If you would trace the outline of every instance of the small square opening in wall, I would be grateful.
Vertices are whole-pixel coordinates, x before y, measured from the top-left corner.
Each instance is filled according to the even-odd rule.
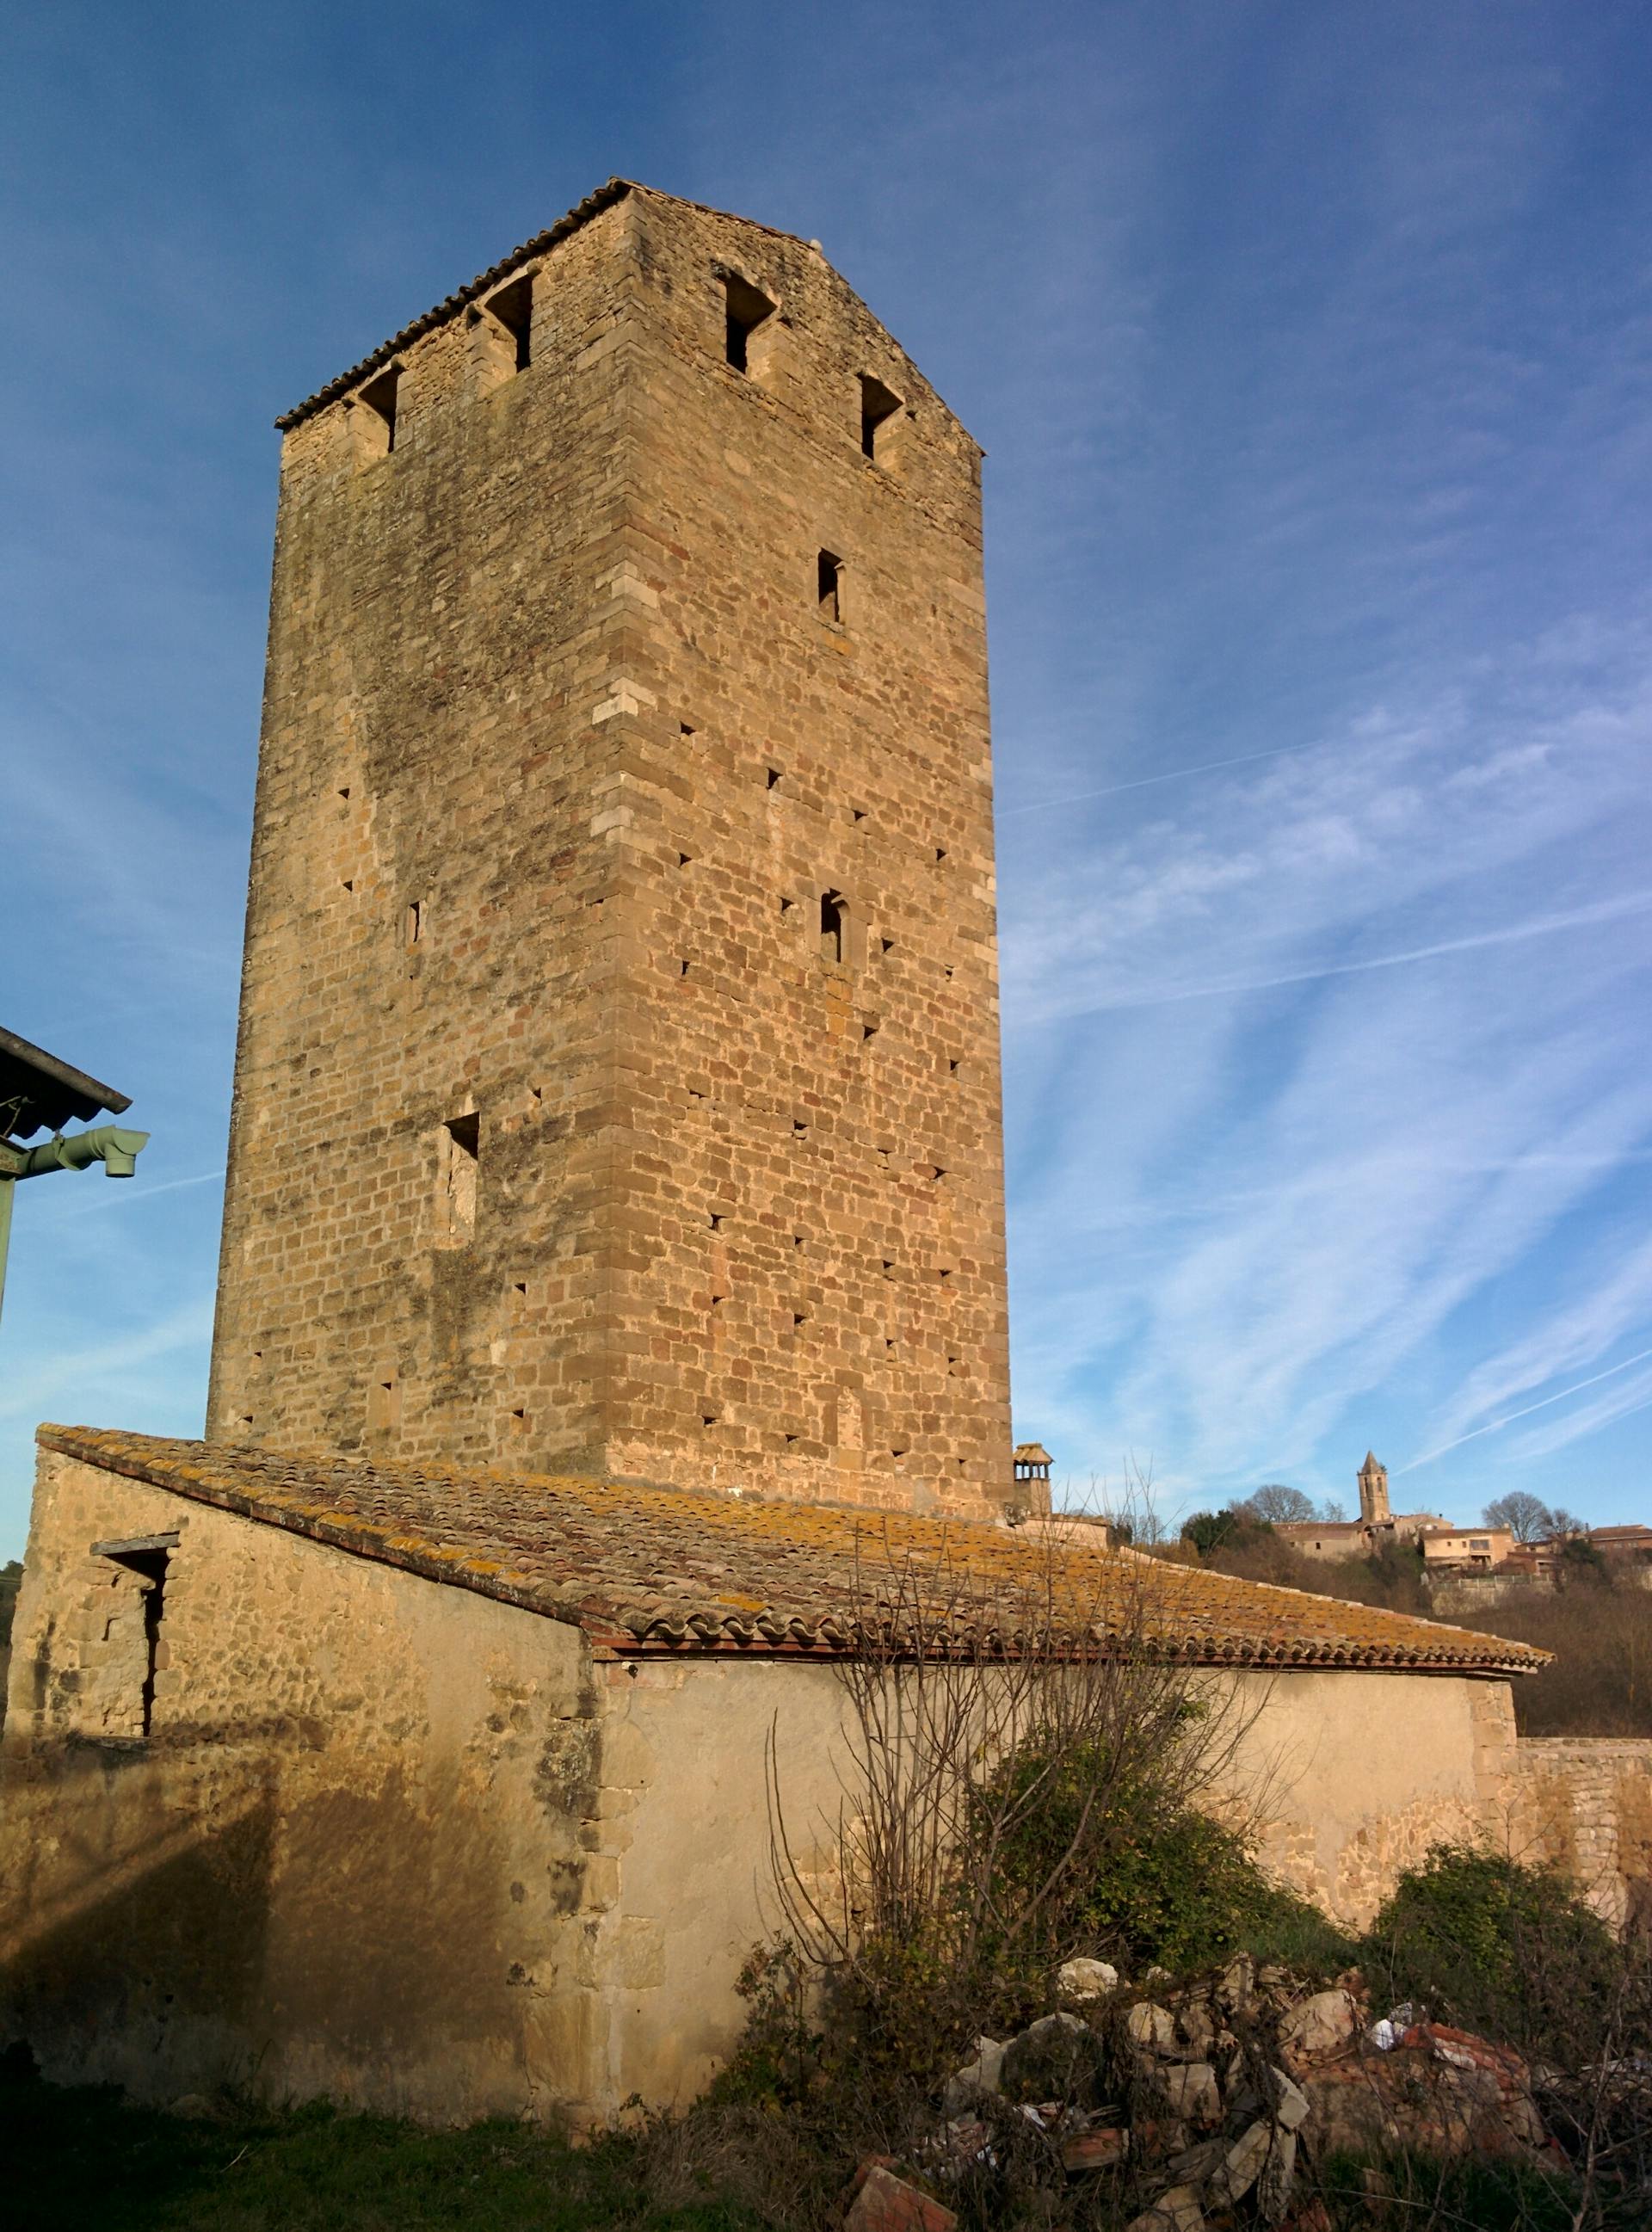
[[[901,399],[876,377],[864,374],[860,376],[860,438],[862,451],[866,457],[885,464],[889,463],[903,406]]]
[[[484,312],[495,321],[509,341],[515,372],[528,370],[532,359],[532,319],[534,278],[531,273],[519,276],[487,300]]]
[[[369,453],[389,454],[396,448],[398,412],[398,393],[402,375],[400,367],[392,366],[360,391],[353,401],[361,444]]]
[[[460,1244],[470,1238],[475,1228],[480,1135],[480,1114],[470,1112],[445,1119],[440,1133],[440,1204],[445,1237],[450,1244]]]
[[[842,561],[837,555],[825,549],[818,551],[816,586],[817,605],[820,618],[839,624],[843,619]]]
[[[777,305],[754,285],[737,274],[725,275],[725,359],[729,367],[742,373],[752,371],[752,341],[758,331],[774,314]]]
[[[722,1228],[724,1221],[723,1214],[719,1212],[710,1212],[709,1221],[710,1229],[715,1231],[719,1230]]]
[[[770,766],[766,769],[766,788],[771,792],[777,788],[782,781],[782,771],[777,768]]]
[[[714,1429],[719,1423],[718,1414],[714,1413],[702,1413],[702,1427],[707,1430]]]
[[[679,733],[683,738],[692,737],[696,732],[694,726],[685,722],[679,722]]]

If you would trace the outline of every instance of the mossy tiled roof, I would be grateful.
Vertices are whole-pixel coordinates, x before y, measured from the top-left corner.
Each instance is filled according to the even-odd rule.
[[[463,1586],[584,1628],[595,1643],[620,1652],[831,1655],[850,1645],[857,1625],[924,1619],[931,1633],[982,1634],[1007,1645],[1031,1624],[1049,1620],[1078,1647],[1138,1637],[1189,1663],[1276,1667],[1348,1667],[1497,1674],[1535,1670],[1547,1661],[1544,1651],[1448,1625],[1109,1550],[1087,1539],[1032,1541],[1002,1526],[622,1485],[606,1481],[324,1459],[100,1430],[47,1425],[38,1432],[42,1446],[106,1470],[453,1586]]]

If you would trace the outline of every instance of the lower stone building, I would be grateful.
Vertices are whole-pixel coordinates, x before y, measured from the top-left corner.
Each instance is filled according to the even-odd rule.
[[[1280,1873],[1351,1924],[1366,1920],[1395,1874],[1436,1840],[1496,1822],[1517,1778],[1510,1684],[1544,1655],[1490,1637],[1111,1551],[1092,1528],[1058,1542],[1039,1531],[566,1480],[311,1460],[110,1432],[45,1427],[3,1736],[3,2023],[58,2080],[110,2080],[157,2100],[231,2081],[277,2099],[316,2095],[444,2120],[506,2112],[601,2118],[628,2098],[683,2102],[701,2088],[738,2032],[740,1963],[774,1915],[765,1757],[774,1759],[794,1839],[832,1846],[845,1732],[841,1658],[887,1574],[965,1576],[973,1602],[1008,1604],[1046,1579],[1093,1642],[1134,1603],[1155,1645],[1239,1698],[1264,1703],[1234,1764],[1234,1795],[1261,1805],[1264,1854]],[[1564,1761],[1545,1770],[1547,1818],[1557,1823]]]

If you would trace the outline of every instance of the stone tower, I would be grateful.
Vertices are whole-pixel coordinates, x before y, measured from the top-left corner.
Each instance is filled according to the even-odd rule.
[[[1386,1527],[1391,1522],[1387,1469],[1375,1458],[1374,1453],[1369,1452],[1357,1476],[1361,1521],[1367,1527]]]
[[[1010,1481],[993,850],[978,446],[813,243],[617,180],[287,416],[209,1431],[227,1441],[988,1515]]]

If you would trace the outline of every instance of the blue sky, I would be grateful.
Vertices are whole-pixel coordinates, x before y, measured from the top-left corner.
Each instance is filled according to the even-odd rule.
[[[20,1548],[39,1418],[198,1432],[216,1256],[276,459],[271,418],[616,172],[818,238],[987,446],[1017,1417],[1079,1491],[1149,1466],[1169,1510],[1279,1478],[1346,1500],[1368,1444],[1393,1467],[1396,1504],[1466,1514],[1513,1485],[1600,1518],[1652,1517],[1652,817],[1647,806],[1652,682],[1652,33],[1636,5],[1199,4],[528,6],[121,7],[59,2],[0,29],[0,239],[12,339],[0,360],[3,1021],[127,1090],[153,1140],[132,1184],[65,1175],[21,1189],[0,1359],[0,1555]]]

